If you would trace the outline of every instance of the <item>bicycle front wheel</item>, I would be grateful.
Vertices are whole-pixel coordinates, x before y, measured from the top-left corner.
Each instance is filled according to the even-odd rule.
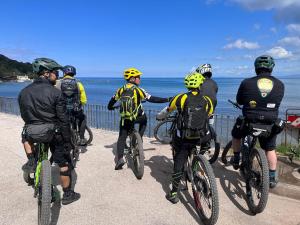
[[[93,139],[93,134],[91,130],[87,125],[86,127],[86,133],[88,133],[88,136],[86,144],[87,145],[91,144],[91,143]]]
[[[172,139],[172,133],[171,128],[174,121],[175,120],[169,119],[163,121],[159,123],[158,123],[154,129],[154,137],[155,137],[157,141],[161,142],[163,144],[170,144],[170,143]]]
[[[48,160],[44,160],[41,164],[41,170],[39,184],[38,205],[38,224],[41,225],[49,225],[50,221],[51,211],[51,200],[52,196],[51,183],[51,166],[49,161]]]
[[[224,165],[226,165],[226,166],[230,164],[230,160],[233,156],[234,155],[233,152],[232,145],[232,141],[229,141],[225,147],[224,147],[221,157],[221,159]]]
[[[137,131],[133,131],[131,139],[131,147],[133,162],[133,167],[134,173],[137,179],[141,179],[143,177],[144,171],[144,157],[143,144],[142,139],[140,135]]]
[[[219,214],[219,204],[217,187],[215,177],[211,166],[208,161],[202,154],[195,156],[192,162],[192,179],[193,177],[192,186],[193,194],[195,205],[196,210],[202,222],[206,225],[211,225],[216,224]]]
[[[263,150],[259,150],[255,148],[253,148],[249,156],[249,170],[246,176],[246,182],[247,182],[246,186],[248,187],[247,194],[247,201],[250,211],[255,214],[260,213],[265,209],[268,200],[269,186],[269,173],[268,162],[265,154]]]

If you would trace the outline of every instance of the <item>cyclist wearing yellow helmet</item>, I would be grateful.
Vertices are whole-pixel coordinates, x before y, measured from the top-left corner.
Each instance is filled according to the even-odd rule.
[[[114,105],[118,100],[120,103],[120,113],[121,119],[120,124],[119,137],[117,143],[117,151],[115,171],[121,169],[125,162],[123,158],[125,145],[126,145],[126,139],[129,131],[135,123],[139,123],[139,132],[142,138],[145,131],[147,123],[147,118],[142,106],[142,101],[146,101],[154,103],[164,103],[169,102],[170,98],[162,98],[153,96],[149,94],[143,89],[139,87],[140,82],[140,78],[142,74],[138,69],[134,68],[129,68],[124,71],[124,79],[126,80],[126,84],[122,87],[117,90],[115,94],[110,100],[108,104],[108,110],[114,110]]]
[[[171,101],[168,107],[164,108],[161,112],[156,115],[158,120],[164,119],[171,111],[178,109],[177,126],[172,136],[172,146],[175,151],[174,162],[174,170],[172,176],[172,189],[166,196],[167,199],[174,204],[180,200],[177,198],[178,186],[183,174],[183,168],[189,153],[199,141],[201,137],[205,135],[205,130],[208,116],[213,113],[213,104],[211,99],[207,96],[205,96],[201,93],[200,88],[205,79],[200,73],[194,72],[186,75],[184,82],[186,87],[189,91],[186,93],[176,95]]]

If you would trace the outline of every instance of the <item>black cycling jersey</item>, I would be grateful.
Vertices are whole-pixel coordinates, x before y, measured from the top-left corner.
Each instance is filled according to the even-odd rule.
[[[257,76],[243,80],[239,87],[238,92],[236,98],[237,103],[243,106],[243,115],[248,119],[267,122],[274,122],[278,117],[279,107],[283,98],[284,94],[284,85],[281,81],[267,73],[264,73]]]
[[[214,107],[215,108],[217,104],[217,98],[218,86],[216,82],[212,79],[208,78],[205,78],[205,80],[203,84],[201,86],[202,95],[207,96],[212,100]]]

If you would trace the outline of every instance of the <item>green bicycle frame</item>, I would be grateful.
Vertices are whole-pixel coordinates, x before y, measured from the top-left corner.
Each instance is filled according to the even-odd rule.
[[[49,145],[47,144],[42,143],[38,143],[36,147],[38,156],[38,161],[35,173],[35,188],[38,188],[40,175],[41,169],[42,161],[47,160],[48,160],[48,151]]]

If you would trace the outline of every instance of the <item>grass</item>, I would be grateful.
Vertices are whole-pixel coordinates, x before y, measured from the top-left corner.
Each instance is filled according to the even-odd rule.
[[[281,146],[277,146],[276,151],[277,149],[277,152],[283,155],[288,156],[293,156],[294,159],[298,159],[299,161],[300,157],[300,146],[294,146],[290,145],[284,146],[286,145],[279,145]]]

